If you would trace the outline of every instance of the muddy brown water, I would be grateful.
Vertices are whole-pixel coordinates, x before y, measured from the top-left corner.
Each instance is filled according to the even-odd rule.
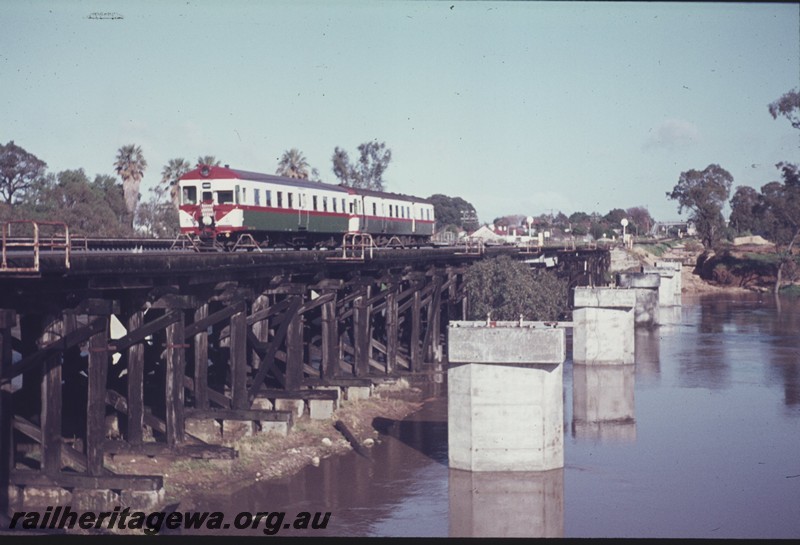
[[[784,301],[779,312],[770,296],[717,294],[686,300],[672,324],[636,334],[636,365],[597,369],[564,363],[565,469],[541,473],[502,473],[472,474],[447,468],[446,392],[434,397],[418,412],[401,422],[381,420],[374,423],[381,434],[368,459],[354,453],[327,459],[279,482],[258,483],[232,496],[209,495],[191,498],[192,510],[222,511],[230,521],[240,512],[286,512],[282,525],[271,522],[279,535],[354,536],[447,536],[781,538],[800,538],[800,302]],[[331,513],[324,529],[297,531],[285,527],[300,513]],[[265,521],[256,530],[226,530],[227,535],[264,535]]]

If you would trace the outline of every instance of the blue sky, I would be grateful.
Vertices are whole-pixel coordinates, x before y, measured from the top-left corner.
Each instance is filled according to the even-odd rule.
[[[438,192],[472,201],[484,223],[500,215],[609,210],[646,204],[658,220],[678,218],[676,203],[665,198],[683,171],[718,163],[734,175],[734,184],[757,187],[778,178],[775,162],[800,160],[800,134],[784,119],[772,120],[766,105],[800,84],[800,6],[792,4],[391,1],[275,2],[263,1],[57,1],[5,0],[0,3],[0,141],[12,140],[48,163],[50,172],[83,167],[89,175],[112,174],[117,148],[130,142],[140,145],[149,164],[142,190],[159,182],[161,170],[169,159],[210,154],[235,168],[274,173],[281,152],[297,146],[325,181],[335,182],[330,159],[336,145],[355,155],[358,144],[373,139],[386,142],[394,156],[385,178],[391,191],[427,196]],[[89,19],[96,12],[119,13],[124,19]]]

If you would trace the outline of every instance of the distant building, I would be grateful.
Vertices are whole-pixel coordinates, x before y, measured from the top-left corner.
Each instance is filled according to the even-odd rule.
[[[672,230],[676,230],[679,236],[687,235],[690,236],[696,236],[697,232],[694,222],[690,221],[665,221],[661,222],[655,222],[650,231],[650,235],[657,238],[669,236],[669,234]]]
[[[505,243],[506,239],[503,235],[499,234],[492,228],[486,225],[484,225],[469,235],[470,238],[482,240],[485,243],[489,243],[500,244]]]

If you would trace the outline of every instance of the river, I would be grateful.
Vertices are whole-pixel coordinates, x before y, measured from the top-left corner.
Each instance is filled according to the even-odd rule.
[[[800,538],[800,301],[784,301],[779,312],[771,296],[718,294],[685,300],[671,323],[652,330],[636,330],[636,364],[623,366],[580,366],[568,359],[564,366],[565,468],[541,473],[470,473],[447,468],[447,394],[432,396],[423,409],[403,421],[376,421],[381,434],[368,459],[355,453],[330,458],[278,482],[258,483],[232,497],[212,495],[192,501],[196,509],[221,510],[232,516],[241,511],[285,511],[288,520],[300,512],[331,512],[326,528],[302,532],[281,528],[280,535],[432,537],[476,536],[712,538]]]

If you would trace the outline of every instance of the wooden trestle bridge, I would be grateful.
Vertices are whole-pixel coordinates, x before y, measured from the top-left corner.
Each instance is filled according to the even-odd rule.
[[[104,455],[119,453],[235,458],[235,450],[199,439],[189,424],[194,421],[292,422],[293,412],[273,409],[276,399],[334,399],[338,387],[367,386],[386,377],[428,372],[443,353],[447,321],[464,319],[468,303],[463,284],[464,269],[475,260],[505,251],[518,256],[517,250],[494,249],[481,256],[434,248],[379,251],[364,260],[344,260],[335,252],[300,251],[199,254],[188,252],[72,252],[67,262],[60,252],[41,253],[36,271],[0,272],[0,514],[8,511],[8,487],[53,487],[148,492],[162,489],[161,476],[115,475],[104,464]],[[552,251],[562,272],[579,284],[601,283],[608,266],[607,250]],[[109,435],[107,417],[117,417],[119,433]]]

